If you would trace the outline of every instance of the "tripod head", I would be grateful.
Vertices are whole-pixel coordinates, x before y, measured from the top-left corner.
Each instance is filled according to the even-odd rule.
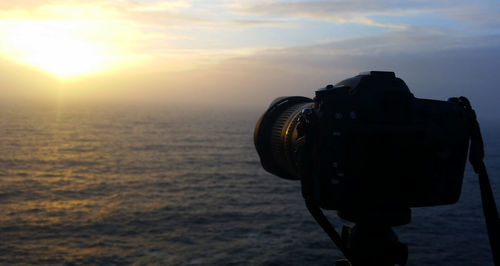
[[[342,239],[345,243],[350,255],[350,260],[352,265],[372,265],[391,266],[396,264],[401,265],[406,264],[408,256],[408,249],[406,245],[398,241],[398,239],[391,226],[367,222],[365,223],[358,223],[353,227],[351,228],[344,226],[342,232]]]
[[[399,241],[397,236],[392,229],[393,226],[408,224],[411,219],[411,210],[407,208],[387,210],[377,210],[367,211],[361,214],[359,212],[356,217],[351,214],[348,215],[344,212],[338,212],[338,216],[356,223],[353,227],[343,226],[342,233],[341,237],[338,234],[320,209],[314,203],[306,201],[307,208],[315,219],[346,257],[346,259],[338,260],[336,264],[340,266],[349,265],[379,265],[384,266],[405,265],[408,257],[408,249],[406,245]]]

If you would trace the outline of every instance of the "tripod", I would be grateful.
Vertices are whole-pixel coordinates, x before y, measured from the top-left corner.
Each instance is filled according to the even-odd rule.
[[[396,235],[392,229],[393,226],[408,224],[411,219],[411,212],[409,208],[372,211],[368,212],[352,213],[339,211],[337,215],[347,220],[357,222],[352,228],[344,225],[341,238],[324,215],[320,208],[315,204],[306,201],[307,208],[315,219],[344,254],[346,259],[337,260],[335,266],[347,266],[352,265],[356,266],[373,265],[387,266],[400,265],[405,265],[408,257],[408,250],[406,245],[399,241]]]

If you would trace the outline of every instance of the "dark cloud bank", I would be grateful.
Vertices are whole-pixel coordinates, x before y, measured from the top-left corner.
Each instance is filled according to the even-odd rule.
[[[275,97],[283,95],[296,95],[313,96],[314,90],[327,84],[333,83],[367,70],[382,70],[393,71],[406,82],[416,97],[442,99],[463,95],[469,97],[482,117],[495,121],[500,111],[497,102],[500,97],[500,52],[499,37],[490,37],[479,40],[453,40],[427,37],[404,38],[406,43],[391,46],[390,42],[398,37],[381,37],[335,42],[314,46],[264,52],[256,57],[235,59],[222,64],[207,85],[218,95],[217,99],[227,101],[264,107]],[[480,41],[481,45],[468,45],[475,41]],[[381,45],[385,41],[389,41],[389,45]]]

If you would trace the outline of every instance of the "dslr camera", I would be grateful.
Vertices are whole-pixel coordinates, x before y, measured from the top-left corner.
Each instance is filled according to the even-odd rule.
[[[316,91],[313,99],[298,96],[277,98],[259,119],[254,130],[254,143],[264,169],[270,173],[285,179],[300,180],[303,198],[310,213],[345,256],[347,260],[338,260],[336,265],[405,265],[408,255],[407,246],[399,241],[390,227],[410,223],[412,208],[456,203],[460,196],[467,154],[474,170],[478,174],[486,226],[495,265],[500,265],[500,221],[484,161],[484,147],[476,115],[467,98],[463,97],[443,101],[415,98],[405,83],[392,72],[370,71],[344,80],[334,85],[329,85]],[[320,209],[335,210],[340,217],[355,223],[354,228],[344,226],[340,236]]]
[[[354,222],[364,219],[372,219],[372,214],[399,212],[411,207],[433,206],[456,203],[460,195],[469,141],[469,124],[463,106],[455,102],[415,98],[405,83],[392,72],[370,71],[342,81],[334,85],[329,85],[316,91],[314,100],[304,97],[284,97],[276,99],[258,121],[254,133],[254,142],[263,167],[270,173],[282,178],[302,181],[302,192],[305,199],[314,202],[323,209],[336,210],[341,217]],[[391,221],[395,225],[409,222],[409,214],[402,221]]]

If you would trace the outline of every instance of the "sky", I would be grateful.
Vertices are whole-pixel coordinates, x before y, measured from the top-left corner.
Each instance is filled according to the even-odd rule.
[[[449,0],[415,1],[378,0],[366,1],[242,0],[176,0],[172,1],[132,0],[43,1],[35,0],[0,1],[0,99],[25,101],[63,99],[70,101],[111,101],[191,105],[213,105],[242,106],[264,108],[276,97],[284,95],[302,95],[312,97],[316,89],[368,70],[391,70],[404,80],[416,97],[442,99],[462,95],[468,96],[484,116],[495,119],[500,110],[496,103],[500,95],[500,4],[496,1]]]

